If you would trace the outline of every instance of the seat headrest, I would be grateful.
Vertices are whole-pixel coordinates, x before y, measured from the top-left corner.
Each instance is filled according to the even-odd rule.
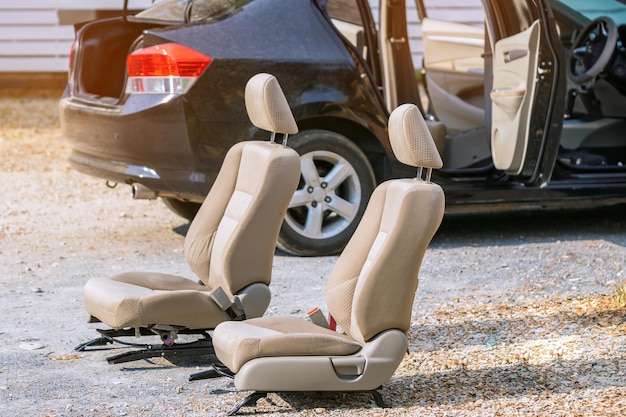
[[[282,90],[277,80],[272,74],[260,73],[252,77],[245,86],[245,103],[250,121],[258,128],[281,134],[294,134],[298,132],[298,128],[290,108]]]
[[[415,104],[403,104],[395,109],[391,114],[389,118],[388,129],[390,141],[394,154],[399,161],[407,165],[417,167],[437,169],[442,167],[443,163],[440,155],[431,134],[421,113]]]

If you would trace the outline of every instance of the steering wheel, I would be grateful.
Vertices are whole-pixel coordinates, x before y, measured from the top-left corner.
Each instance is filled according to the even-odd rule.
[[[567,70],[567,74],[572,82],[579,84],[585,83],[593,79],[602,72],[612,56],[616,46],[618,35],[617,24],[609,17],[605,16],[601,16],[588,23],[581,31],[572,44]]]

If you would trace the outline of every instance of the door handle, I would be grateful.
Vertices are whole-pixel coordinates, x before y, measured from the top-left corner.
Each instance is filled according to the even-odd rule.
[[[520,59],[527,56],[528,54],[528,50],[512,50],[504,53],[504,62],[507,63],[511,62],[515,60]]]

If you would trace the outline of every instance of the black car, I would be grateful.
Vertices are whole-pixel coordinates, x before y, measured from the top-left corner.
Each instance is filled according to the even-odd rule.
[[[484,26],[469,26],[430,18],[422,0],[416,0],[423,34],[424,66],[416,71],[411,53],[404,0],[382,0],[375,20],[367,0],[164,0],[135,15],[104,19],[78,25],[70,63],[69,83],[60,102],[62,132],[72,145],[71,164],[80,171],[116,183],[130,184],[135,198],[162,198],[171,209],[185,217],[192,218],[212,184],[227,149],[237,141],[266,138],[265,132],[257,132],[246,119],[242,92],[247,80],[257,72],[270,72],[279,79],[301,130],[288,141],[302,156],[302,177],[281,230],[278,247],[298,255],[319,255],[339,252],[351,235],[377,182],[413,174],[391,156],[385,124],[391,109],[408,102],[420,105],[444,160],[444,168],[436,172],[434,180],[445,187],[447,210],[477,210],[532,206],[598,205],[626,201],[626,4],[617,0],[483,0]]]

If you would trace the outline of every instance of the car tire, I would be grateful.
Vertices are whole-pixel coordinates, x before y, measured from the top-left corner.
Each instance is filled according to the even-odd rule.
[[[167,197],[162,197],[162,199],[165,204],[171,211],[180,216],[190,221],[192,221],[199,209],[202,203],[183,201],[175,198]]]
[[[287,211],[279,236],[277,244],[278,248],[292,254],[300,256],[318,256],[335,254],[343,249],[354,232],[364,212],[370,196],[376,185],[375,177],[368,159],[358,146],[344,136],[335,132],[323,130],[307,130],[289,138],[288,145],[297,151],[301,156],[301,175],[300,182]]]

